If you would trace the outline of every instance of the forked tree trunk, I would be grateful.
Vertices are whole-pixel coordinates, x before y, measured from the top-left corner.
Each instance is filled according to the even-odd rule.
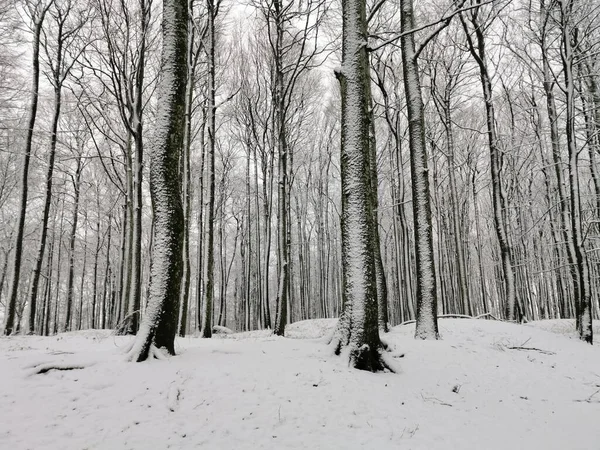
[[[500,147],[496,124],[495,107],[493,97],[491,80],[487,64],[486,45],[483,26],[478,19],[479,8],[475,8],[468,19],[474,28],[471,33],[463,16],[461,14],[461,20],[467,39],[468,47],[479,68],[480,78],[485,106],[488,141],[490,156],[490,170],[492,189],[492,199],[495,229],[500,249],[504,282],[505,309],[508,320],[520,320],[522,312],[518,310],[516,299],[514,259],[513,250],[508,238],[508,226],[506,218],[506,203],[501,173],[503,165],[503,159]],[[474,42],[470,33],[476,34]]]

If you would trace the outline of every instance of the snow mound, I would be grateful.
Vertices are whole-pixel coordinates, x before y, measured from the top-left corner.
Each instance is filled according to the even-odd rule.
[[[338,319],[314,319],[310,320],[307,320],[295,322],[287,325],[285,331],[285,337],[297,339],[316,339],[324,337],[332,332],[338,321]]]
[[[558,334],[574,339],[578,339],[578,334],[576,328],[576,324],[574,319],[554,319],[552,320],[541,320],[527,323],[528,326]],[[600,338],[600,325],[597,321],[593,323],[593,332],[595,338]]]

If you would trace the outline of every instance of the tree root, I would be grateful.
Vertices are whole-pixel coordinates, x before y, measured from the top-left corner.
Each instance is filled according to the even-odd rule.
[[[131,345],[129,349],[126,353],[126,361],[131,362],[140,362],[147,359],[151,359],[166,360],[167,358],[162,352],[162,351],[153,344],[150,345],[148,352],[147,358],[140,359],[140,351],[135,346],[135,340]]]
[[[387,362],[383,356],[381,349],[372,349],[369,345],[364,345],[359,348],[350,349],[349,360],[349,364],[355,368],[360,370],[364,370],[372,372],[377,372],[388,371],[396,374],[396,370],[391,363]]]

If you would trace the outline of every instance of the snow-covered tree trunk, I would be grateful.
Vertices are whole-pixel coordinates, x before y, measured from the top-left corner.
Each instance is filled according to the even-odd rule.
[[[163,20],[162,27],[163,39],[161,79],[159,83],[159,97],[154,144],[150,157],[150,187],[154,216],[153,256],[151,266],[151,275],[148,306],[129,356],[134,361],[142,361],[148,358],[153,344],[157,347],[163,347],[171,354],[175,354],[174,341],[177,330],[182,268],[182,254],[184,225],[181,197],[181,183],[179,167],[179,159],[182,152],[185,123],[185,103],[187,68],[188,2],[184,0],[164,0],[163,5]]]
[[[345,347],[348,353],[350,364],[359,369],[377,371],[385,368],[381,354],[382,346],[379,335],[376,275],[373,247],[374,236],[373,201],[370,167],[370,117],[371,98],[369,64],[367,49],[367,29],[364,0],[343,0],[342,67],[335,72],[340,84],[342,105],[341,142],[342,215],[341,220],[342,242],[342,295],[344,308],[333,337],[332,343],[338,355]]]
[[[579,155],[576,142],[575,113],[575,86],[573,69],[574,65],[574,57],[573,42],[576,38],[577,32],[572,29],[573,13],[573,0],[562,0],[560,4],[562,41],[562,58],[564,74],[566,102],[566,135],[568,155],[568,173],[570,193],[569,199],[571,212],[571,239],[574,247],[575,263],[571,265],[571,273],[573,280],[577,319],[577,326],[580,339],[591,344],[593,340],[590,279],[589,264],[583,241],[579,173]]]
[[[402,0],[400,4],[401,8],[401,42],[404,82],[409,124],[411,169],[416,262],[416,278],[417,312],[415,337],[421,339],[437,339],[438,335],[437,316],[437,297],[433,245],[429,181],[425,135],[424,110],[415,48],[414,33],[409,32],[414,28],[413,0]]]

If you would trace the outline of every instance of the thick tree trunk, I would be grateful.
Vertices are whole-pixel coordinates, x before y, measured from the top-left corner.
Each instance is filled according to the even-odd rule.
[[[569,199],[571,212],[571,240],[575,253],[575,263],[571,267],[571,273],[575,289],[575,296],[577,320],[577,327],[580,339],[591,344],[593,339],[590,282],[589,265],[583,242],[583,238],[579,184],[579,156],[576,143],[575,114],[575,90],[573,69],[574,63],[573,44],[576,34],[571,27],[572,17],[573,0],[562,0],[560,5],[561,11],[562,52],[561,52],[565,82],[566,106],[566,135],[568,155],[568,171],[570,195]]]
[[[342,214],[341,219],[342,241],[342,295],[344,308],[332,340],[337,354],[347,346],[350,364],[359,369],[377,371],[385,368],[381,355],[382,346],[379,335],[376,274],[373,247],[374,226],[370,168],[371,136],[370,114],[371,96],[367,41],[366,6],[364,0],[344,0],[342,4],[343,13],[342,66],[336,73],[341,89],[342,109],[341,136],[341,164]]]
[[[183,210],[181,202],[181,180],[179,176],[179,159],[182,153],[183,141],[185,130],[185,103],[187,71],[188,5],[187,0],[164,0],[163,5],[163,20],[162,79],[159,85],[159,97],[155,141],[155,146],[150,159],[150,187],[154,216],[154,234],[151,269],[150,292],[148,306],[130,354],[132,361],[142,361],[148,358],[153,343],[158,347],[164,347],[171,354],[175,354],[174,341],[177,330],[182,268],[183,224]]]

